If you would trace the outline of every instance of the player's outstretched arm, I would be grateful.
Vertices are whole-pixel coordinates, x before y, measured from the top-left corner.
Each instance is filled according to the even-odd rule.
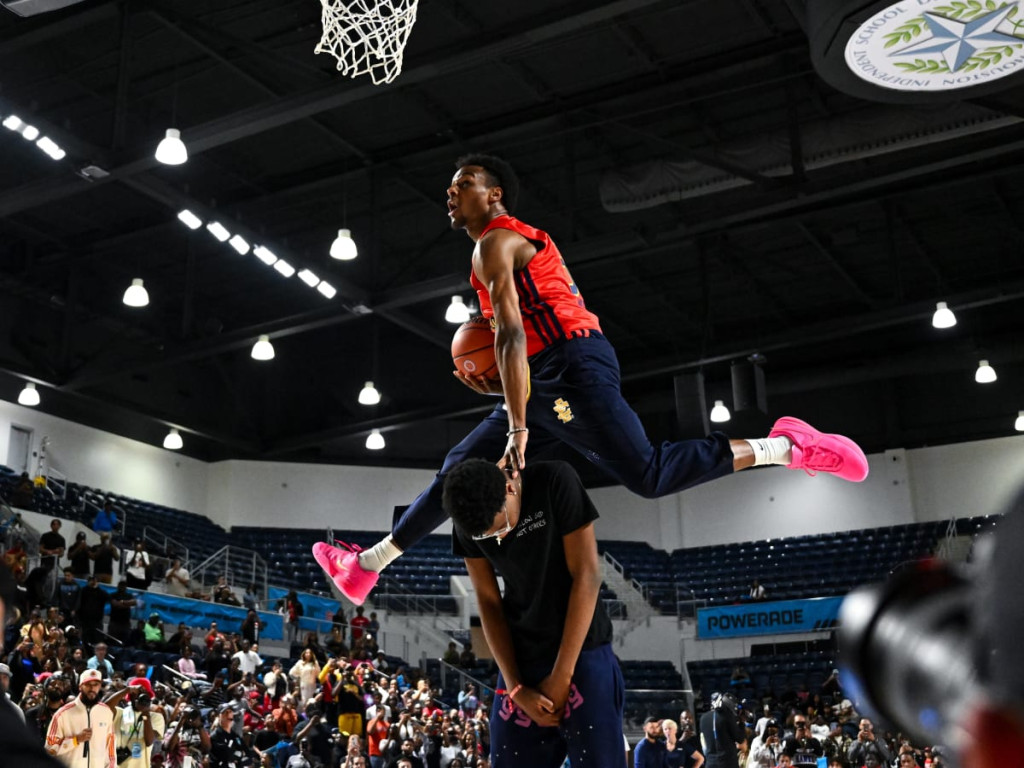
[[[538,687],[555,705],[557,713],[561,714],[568,696],[575,666],[592,621],[600,589],[602,579],[593,523],[589,523],[563,536],[562,540],[568,569],[572,578],[572,583],[559,652],[552,671]]]
[[[525,465],[525,455],[528,433],[520,430],[526,428],[526,409],[529,392],[529,374],[526,339],[514,277],[517,251],[530,244],[520,234],[504,229],[496,229],[486,234],[479,242],[474,254],[473,267],[477,277],[487,288],[494,311],[495,329],[495,356],[507,407],[510,433],[504,459],[513,469],[514,477]]]
[[[477,595],[482,627],[488,645],[501,672],[506,686],[510,691],[522,685],[508,626],[501,603],[501,595],[493,568],[485,558],[465,558],[466,567]],[[533,688],[523,685],[515,696],[514,703],[540,726],[558,726],[561,712],[546,695]]]

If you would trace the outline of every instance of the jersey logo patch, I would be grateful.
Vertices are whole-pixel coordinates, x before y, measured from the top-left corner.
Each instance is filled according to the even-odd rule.
[[[573,420],[574,417],[568,402],[562,398],[558,398],[555,402],[553,409],[556,413],[559,420],[563,423],[567,423]]]

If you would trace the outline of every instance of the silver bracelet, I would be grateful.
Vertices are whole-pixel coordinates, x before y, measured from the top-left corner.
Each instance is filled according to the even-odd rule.
[[[516,427],[511,429],[506,433],[506,437],[510,437],[514,434],[519,433],[528,433],[529,429],[525,427]]]

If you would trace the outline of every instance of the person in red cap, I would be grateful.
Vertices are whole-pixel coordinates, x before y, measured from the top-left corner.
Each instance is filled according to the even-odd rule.
[[[99,698],[102,686],[102,675],[97,669],[88,669],[82,673],[79,682],[79,695],[55,713],[50,723],[45,746],[48,753],[56,757],[69,768],[116,768],[113,724],[114,714],[112,709]]]

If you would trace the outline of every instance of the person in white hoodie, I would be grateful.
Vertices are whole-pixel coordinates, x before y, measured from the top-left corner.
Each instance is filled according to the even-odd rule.
[[[115,713],[109,706],[101,701],[102,675],[99,670],[87,669],[81,675],[79,682],[79,695],[55,713],[51,721],[46,740],[46,750],[69,768],[116,768],[113,722]]]
[[[779,757],[782,753],[782,746],[779,734],[778,722],[773,719],[760,720],[757,734],[751,743],[747,764],[747,768],[773,768],[777,765]]]

